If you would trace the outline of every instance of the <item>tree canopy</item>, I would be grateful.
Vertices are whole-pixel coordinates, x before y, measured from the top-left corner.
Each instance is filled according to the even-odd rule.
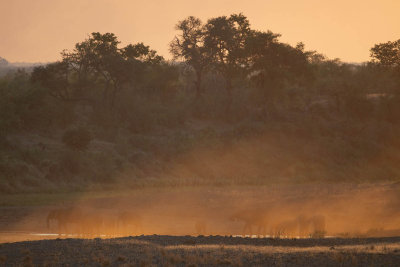
[[[204,31],[204,26],[201,21],[201,20],[192,16],[190,16],[183,20],[178,22],[176,26],[176,30],[179,30],[181,33],[172,40],[170,44],[170,51],[174,58],[175,59],[183,59],[188,65],[192,67],[195,72],[196,76],[195,84],[197,100],[202,96],[202,91],[201,84],[204,73],[210,62],[210,57],[204,45],[205,32]]]
[[[139,82],[147,67],[155,64],[159,64],[165,60],[148,46],[142,43],[130,44],[122,48],[118,48],[119,42],[116,36],[112,33],[108,33],[102,34],[98,32],[93,32],[87,39],[82,42],[77,43],[73,51],[64,50],[62,53],[62,61],[35,68],[32,75],[32,81],[37,82],[49,89],[50,95],[63,100],[79,100],[93,98],[93,92],[90,92],[95,84],[102,85],[102,104],[112,109],[114,107],[117,95],[122,90],[125,85],[135,86],[135,83]]]
[[[242,14],[232,14],[230,17],[222,16],[210,19],[205,26],[205,47],[212,59],[211,63],[213,68],[219,72],[225,78],[225,86],[228,96],[227,110],[230,110],[232,99],[232,81],[234,77],[242,72],[247,64],[246,49],[246,42],[251,32],[249,20]]]
[[[400,67],[400,39],[396,41],[389,41],[385,43],[376,44],[375,46],[371,48],[371,56],[374,60],[375,61],[383,65],[387,66]]]

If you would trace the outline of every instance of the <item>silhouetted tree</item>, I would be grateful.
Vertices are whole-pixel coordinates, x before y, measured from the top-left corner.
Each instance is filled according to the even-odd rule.
[[[196,99],[199,100],[202,96],[202,90],[201,86],[202,80],[203,75],[209,63],[210,58],[209,57],[207,51],[204,46],[204,27],[200,19],[191,16],[177,23],[176,29],[182,32],[172,40],[170,44],[170,51],[174,58],[175,59],[183,59],[189,66],[193,68],[196,76],[195,84],[196,92]]]
[[[157,55],[157,51],[150,49],[150,47],[145,45],[142,43],[138,43],[133,45],[131,44],[127,45],[126,47],[121,49],[121,53],[125,60],[136,60],[149,64],[159,64],[165,60],[162,56]]]
[[[384,100],[387,111],[385,116],[392,122],[398,122],[400,117],[400,108],[399,110],[398,105],[400,98],[400,39],[396,41],[389,41],[385,43],[376,44],[375,46],[370,49],[371,55],[373,59],[372,62],[383,68],[387,72],[391,73],[394,77],[391,79],[395,81],[395,85],[392,91],[386,92],[386,96]]]
[[[400,91],[400,39],[396,41],[390,41],[385,43],[377,44],[370,50],[373,61],[379,64],[392,70],[396,80],[397,80],[397,91]]]
[[[41,66],[35,67],[31,75],[31,81],[34,83],[38,83],[42,86],[48,90],[49,95],[62,100],[71,100],[75,99],[73,90],[70,85],[69,78],[69,67],[67,63],[62,61],[49,64],[45,66]]]
[[[105,101],[110,99],[110,90],[115,91],[119,89],[119,84],[118,84],[110,71],[113,68],[115,68],[116,62],[119,62],[121,56],[117,47],[119,43],[116,36],[112,33],[101,34],[97,32],[93,32],[86,40],[75,45],[75,49],[71,52],[63,51],[62,55],[64,63],[65,62],[74,69],[77,76],[77,86],[82,90],[89,84],[91,84],[99,79],[103,79],[104,83],[103,100]],[[93,82],[89,82],[91,78]],[[113,102],[113,99],[109,102]]]
[[[224,77],[226,84],[226,89],[228,96],[227,110],[230,110],[232,99],[232,89],[233,91],[232,81],[234,77],[244,70],[247,63],[246,50],[246,41],[250,33],[251,33],[249,21],[243,14],[233,14],[229,17],[223,16],[210,19],[205,26],[205,35],[204,44],[207,51],[212,58],[213,67]]]
[[[103,85],[102,100],[103,105],[111,109],[114,107],[116,98],[118,93],[123,87],[126,84],[134,85],[142,76],[147,66],[154,64],[159,64],[163,61],[162,57],[157,55],[156,51],[152,50],[141,42],[134,45],[130,44],[122,49],[118,48],[119,41],[113,33],[108,33],[102,34],[94,31],[85,41],[76,44],[74,50],[70,52],[64,50],[62,53],[63,60],[59,63],[39,68],[35,71],[34,80],[43,80],[47,86],[55,88],[59,85],[57,96],[64,99],[69,97],[66,88],[73,87],[75,95],[84,94],[84,91],[99,85]]]
[[[270,103],[279,96],[282,96],[283,88],[288,85],[297,86],[303,86],[311,80],[312,76],[306,52],[304,54],[304,47],[301,43],[294,47],[287,44],[280,43],[277,38],[281,35],[270,32],[253,32],[248,39],[246,48],[249,55],[250,63],[251,78],[259,89],[261,94],[261,101]]]
[[[101,34],[95,31],[89,38],[82,42],[76,44],[75,49],[71,52],[63,51],[63,61],[68,63],[77,73],[79,85],[86,85],[89,80],[96,81],[102,80],[104,84],[103,97],[103,101],[108,104],[111,108],[114,106],[117,93],[121,90],[124,83],[131,82],[136,78],[141,75],[141,71],[146,67],[140,63],[152,64],[161,62],[163,58],[157,55],[155,51],[141,43],[134,45],[129,45],[119,50],[118,46],[119,42],[116,36],[112,33]]]
[[[371,54],[371,57],[377,61],[379,63],[386,66],[399,67],[400,67],[400,39],[396,41],[390,41],[385,43],[377,44],[370,50]]]

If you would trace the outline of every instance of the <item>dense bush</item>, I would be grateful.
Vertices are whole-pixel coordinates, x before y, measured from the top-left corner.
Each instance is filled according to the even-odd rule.
[[[85,128],[81,127],[80,128],[72,129],[67,130],[63,135],[62,140],[65,145],[71,149],[75,150],[79,150],[82,151],[87,149],[92,139],[90,132]]]
[[[10,192],[16,188],[40,186],[40,178],[45,176],[48,183],[61,184],[87,183],[102,184],[123,177],[135,185],[156,184],[173,184],[230,183],[253,184],[284,180],[297,181],[331,181],[400,180],[400,142],[396,140],[400,132],[399,62],[394,53],[387,62],[385,45],[374,47],[376,60],[363,64],[346,64],[337,59],[331,60],[313,51],[306,51],[301,43],[293,47],[279,41],[279,34],[254,31],[246,18],[241,14],[210,19],[206,24],[192,17],[180,22],[177,28],[181,32],[170,45],[174,58],[184,62],[168,62],[142,43],[122,47],[114,34],[93,33],[83,42],[77,43],[74,50],[63,52],[61,61],[35,68],[32,73],[18,69],[0,78],[0,187]]]

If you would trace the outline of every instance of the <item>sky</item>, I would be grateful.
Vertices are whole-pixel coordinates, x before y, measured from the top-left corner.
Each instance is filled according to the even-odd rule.
[[[369,60],[369,49],[375,44],[400,39],[400,0],[203,0],[199,1],[185,0],[0,0],[0,56],[11,62],[48,62],[60,59],[60,52],[65,49],[72,50],[75,43],[83,41],[92,32],[112,32],[119,38],[122,46],[131,43],[143,42],[167,58],[171,58],[168,51],[168,44],[177,33],[174,28],[177,22],[191,15],[198,17],[204,21],[213,17],[242,12],[250,21],[252,28],[282,34],[280,41],[294,45],[299,42],[303,42],[308,50],[315,50],[332,59],[337,57],[346,62],[361,62]]]

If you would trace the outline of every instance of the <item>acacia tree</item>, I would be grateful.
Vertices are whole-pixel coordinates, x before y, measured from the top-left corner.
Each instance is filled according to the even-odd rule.
[[[232,99],[232,80],[237,74],[246,69],[247,62],[246,45],[246,41],[251,33],[249,21],[243,14],[233,14],[229,17],[223,16],[210,19],[205,26],[205,31],[204,46],[211,57],[213,66],[224,78],[226,83],[225,87],[228,97],[227,110],[230,110]]]
[[[73,89],[69,83],[69,75],[68,64],[62,61],[49,64],[45,66],[39,66],[34,68],[31,75],[31,81],[34,83],[40,83],[44,87],[48,89],[48,93],[49,95],[58,99],[68,101],[73,100],[77,100],[74,95]]]
[[[281,94],[285,85],[290,84],[302,85],[311,79],[311,70],[309,66],[307,53],[304,52],[304,46],[301,42],[295,47],[282,43],[278,42],[279,34],[275,34],[271,32],[261,32],[253,31],[248,39],[246,48],[249,56],[249,69],[251,78],[260,90],[262,94],[263,101],[272,101]]]
[[[148,64],[159,64],[165,60],[162,56],[157,55],[157,51],[150,49],[150,47],[145,45],[142,43],[138,43],[134,45],[130,44],[120,50],[121,54],[125,60],[134,60],[142,62]]]
[[[63,51],[62,55],[64,63],[65,62],[73,69],[77,76],[77,87],[81,90],[100,80],[102,80],[104,84],[103,94],[103,103],[108,106],[113,104],[115,95],[120,86],[114,74],[113,69],[116,69],[123,62],[118,47],[119,42],[113,33],[108,33],[102,34],[94,31],[86,40],[75,45],[75,49],[71,52]],[[109,103],[106,102],[108,99]]]
[[[384,99],[386,103],[388,117],[389,117],[391,121],[395,121],[398,122],[399,118],[400,111],[398,107],[398,103],[400,94],[400,39],[396,41],[389,41],[385,43],[376,44],[375,46],[370,49],[372,60],[372,62],[378,64],[378,66],[382,66],[385,70],[389,70],[394,77],[395,85],[394,91],[390,95],[396,96],[393,100],[391,97]]]
[[[205,72],[210,60],[206,49],[204,45],[204,27],[200,19],[190,16],[183,20],[178,22],[175,29],[182,32],[172,40],[170,44],[170,53],[173,55],[174,59],[183,59],[189,66],[193,68],[196,76],[195,84],[196,92],[196,98],[197,100],[201,99],[203,93],[201,87],[202,79],[204,72]]]
[[[107,70],[112,80],[113,88],[111,98],[111,106],[114,106],[114,102],[116,98],[116,94],[121,90],[124,84],[128,84],[132,87],[136,87],[142,80],[146,71],[151,68],[154,68],[164,62],[164,57],[157,55],[156,51],[147,46],[142,43],[135,44],[130,44],[119,50],[119,56],[110,58],[107,65]]]
[[[390,41],[385,43],[377,44],[370,50],[372,59],[372,61],[384,67],[392,70],[396,80],[397,80],[397,86],[399,91],[400,89],[400,39],[396,41]]]
[[[153,64],[159,64],[164,59],[153,50],[141,43],[133,45],[131,44],[123,48],[118,48],[119,41],[113,33],[108,33],[102,34],[94,31],[85,41],[76,44],[74,50],[70,52],[65,50],[62,53],[62,61],[35,69],[32,76],[33,80],[39,82],[45,87],[51,89],[52,95],[64,100],[77,100],[82,99],[81,95],[88,95],[87,89],[91,89],[97,87],[96,85],[103,85],[102,98],[102,104],[108,108],[113,109],[118,92],[122,89],[125,84],[134,85],[140,78],[147,67]]]
[[[400,39],[396,41],[390,41],[385,43],[377,44],[370,50],[373,61],[377,62],[385,66],[396,67],[400,67]]]

